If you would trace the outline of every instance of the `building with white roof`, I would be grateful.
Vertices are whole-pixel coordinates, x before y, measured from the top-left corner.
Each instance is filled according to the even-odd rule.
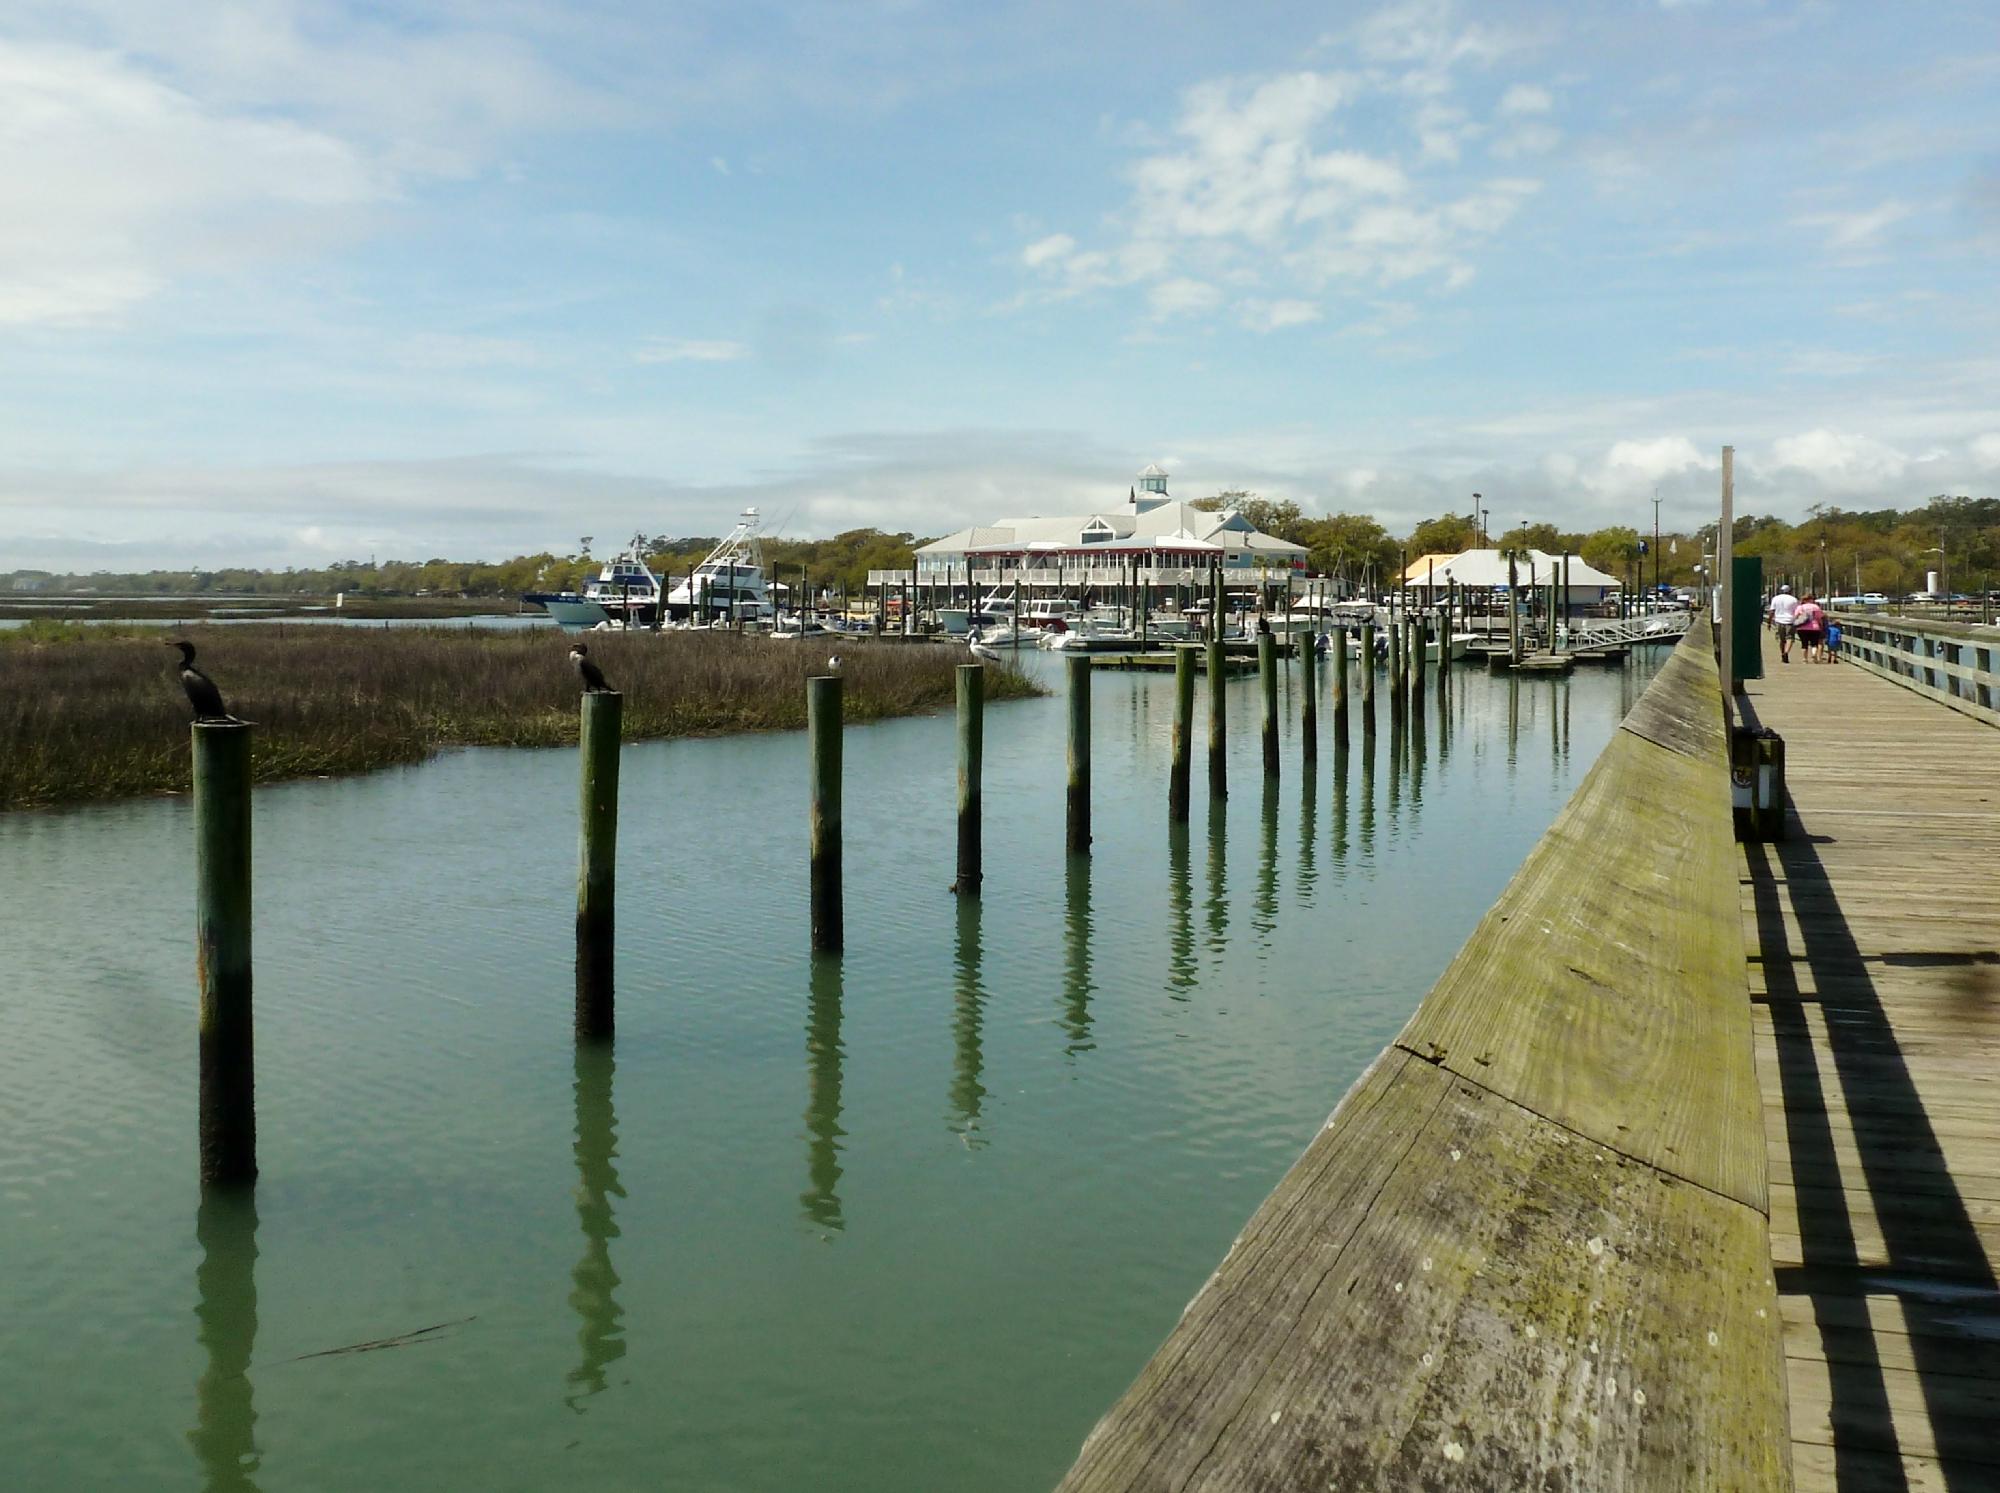
[[[1306,568],[1307,548],[1258,531],[1236,510],[1207,511],[1168,496],[1168,473],[1151,464],[1139,476],[1123,502],[1101,511],[1076,515],[1010,517],[960,530],[916,550],[917,579],[926,584],[964,576],[969,568],[975,585],[1054,582],[1059,572],[1064,583],[1115,584],[1129,579],[1136,565],[1141,585],[1198,584],[1218,562],[1233,580],[1249,580],[1261,571],[1277,576]]]
[[[1414,563],[1404,577],[1405,586],[1422,592],[1428,585],[1441,591],[1454,582],[1461,591],[1506,591],[1510,577],[1507,552],[1497,548],[1469,549],[1451,557],[1427,556]],[[1587,565],[1578,555],[1568,555],[1568,599],[1573,603],[1605,602],[1622,589],[1619,579]],[[1515,573],[1519,587],[1551,584],[1562,557],[1531,549],[1516,552]]]

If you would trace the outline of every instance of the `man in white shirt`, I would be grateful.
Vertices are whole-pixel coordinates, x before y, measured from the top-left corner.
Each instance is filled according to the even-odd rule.
[[[1798,603],[1788,584],[1781,584],[1769,603],[1769,614],[1777,635],[1780,649],[1781,662],[1788,663],[1790,649],[1794,635],[1794,617]]]

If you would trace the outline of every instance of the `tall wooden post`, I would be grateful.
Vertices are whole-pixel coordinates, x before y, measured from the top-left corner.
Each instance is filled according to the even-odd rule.
[[[1362,705],[1363,734],[1373,734],[1376,728],[1375,711],[1376,679],[1375,644],[1375,628],[1372,622],[1363,624],[1360,630],[1360,670]]]
[[[1065,658],[1068,693],[1067,767],[1068,775],[1066,846],[1070,854],[1088,854],[1091,842],[1090,809],[1090,698],[1091,660],[1087,653]]]
[[[1206,665],[1208,677],[1208,781],[1211,800],[1221,800],[1227,796],[1225,691],[1226,667],[1224,647],[1218,635],[1210,639],[1206,648]]]
[[[192,724],[192,773],[196,851],[196,924],[198,988],[199,1162],[202,1183],[224,1186],[246,1185],[257,1178],[252,990],[252,900],[251,725],[235,721],[202,721]]]
[[[1336,625],[1332,630],[1332,653],[1334,730],[1337,750],[1345,749],[1349,738],[1348,631],[1344,625]]]
[[[1195,646],[1179,643],[1175,648],[1175,701],[1169,788],[1169,821],[1184,823],[1189,817],[1192,718],[1194,693]]]
[[[1315,621],[1313,630],[1304,635],[1304,642],[1300,643],[1302,676],[1304,682],[1301,719],[1301,748],[1303,761],[1310,763],[1316,759],[1317,749],[1319,671],[1318,638]],[[1301,636],[1295,632],[1291,635],[1295,641]]]
[[[1261,736],[1264,771],[1267,777],[1275,777],[1279,771],[1278,708],[1276,655],[1276,639],[1270,631],[1261,631],[1257,637],[1257,660],[1262,706],[1262,723]]]
[[[818,950],[840,950],[843,946],[841,785],[842,773],[843,695],[840,676],[819,676],[808,679],[808,727],[810,766],[810,878],[811,946]]]
[[[1414,617],[1412,632],[1413,640],[1411,693],[1414,699],[1420,695],[1425,685],[1426,677],[1427,649],[1432,615],[1428,609]]]
[[[1521,632],[1519,608],[1517,559],[1510,554],[1508,561],[1508,593],[1509,663],[1517,667],[1521,659]]]
[[[958,822],[956,890],[960,896],[978,896],[983,876],[981,861],[981,782],[983,747],[983,695],[984,665],[959,665],[956,670],[956,693],[958,749]]]
[[[575,1029],[578,1038],[609,1038],[614,1032],[615,875],[622,709],[622,695],[612,691],[587,691],[581,696],[579,861],[576,916]]]

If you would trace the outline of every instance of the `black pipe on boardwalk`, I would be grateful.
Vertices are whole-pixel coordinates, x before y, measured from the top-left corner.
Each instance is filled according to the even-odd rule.
[[[1062,1486],[1065,1490],[1462,1489],[1781,1489],[1788,1486],[1785,1388],[1772,1277],[1764,1146],[1752,1052],[1720,689],[1704,622],[1660,672],[1563,811],[1392,1045],[1369,1068],[1253,1218],[1138,1380],[1092,1433]]]

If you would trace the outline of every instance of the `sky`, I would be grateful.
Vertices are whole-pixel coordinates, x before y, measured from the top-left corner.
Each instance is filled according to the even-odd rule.
[[[1015,512],[1085,512],[1119,503],[1142,465],[1162,462],[1181,498],[1241,487],[1318,512],[1370,511],[1396,531],[1484,495],[1494,524],[1606,525],[1693,527],[1716,516],[1721,446],[1736,446],[1737,510],[1800,518],[1815,503],[1874,508],[2000,488],[2000,20],[1992,2],[1901,5],[1735,0],[1258,5],[1134,0],[615,3],[611,0],[269,1],[0,0],[0,568],[123,569],[573,552],[581,536],[720,534],[748,504],[797,538],[868,525],[932,535]]]

